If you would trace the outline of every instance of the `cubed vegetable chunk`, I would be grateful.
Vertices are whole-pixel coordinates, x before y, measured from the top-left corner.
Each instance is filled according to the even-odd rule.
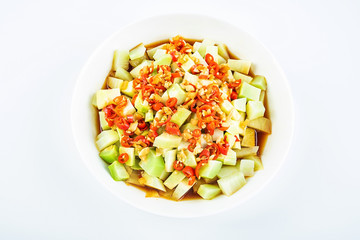
[[[176,110],[178,111],[172,116],[170,121],[177,124],[180,127],[190,115],[191,113],[192,112],[187,109],[182,107],[180,107]]]
[[[222,166],[222,162],[214,160],[209,160],[208,163],[201,167],[199,171],[199,174],[201,177],[208,178],[210,179],[215,177],[219,172]]]
[[[129,178],[129,175],[126,170],[123,164],[119,163],[118,161],[114,161],[108,168],[109,168],[111,177],[116,181],[123,181]]]
[[[270,134],[271,134],[271,122],[268,118],[262,117],[260,117],[249,121],[248,123],[248,127],[250,127],[259,131],[264,132]]]
[[[96,97],[97,105],[98,109],[101,109],[112,103],[114,98],[118,96],[120,96],[120,90],[118,89],[107,89],[105,90],[98,90],[96,93]]]
[[[177,148],[180,144],[182,137],[174,135],[171,135],[165,132],[155,138],[155,140],[153,144],[154,147],[163,148]]]
[[[238,97],[241,98],[247,98],[248,100],[259,101],[260,93],[261,93],[261,89],[255,87],[245,82],[243,82],[240,87],[239,93]]]
[[[221,193],[221,191],[219,187],[215,185],[209,184],[201,184],[197,192],[203,199],[210,200],[214,198]]]
[[[246,181],[243,174],[240,172],[236,172],[238,173],[234,173],[226,177],[222,178],[217,181],[219,185],[220,188],[225,195],[230,196],[241,188],[246,184]]]
[[[240,163],[240,173],[241,171],[244,175],[245,176],[253,176],[254,174],[254,161],[252,160],[242,159]]]
[[[116,145],[112,145],[108,147],[101,151],[99,155],[102,159],[108,163],[113,163],[113,162],[118,160],[118,158],[119,154],[118,149]]]
[[[251,64],[251,62],[246,60],[241,60],[229,59],[228,62],[228,64],[231,70],[239,72],[244,74],[248,74],[250,70]]]
[[[100,151],[113,144],[120,140],[117,132],[112,130],[104,130],[106,131],[102,131],[96,138],[96,145],[99,151]]]
[[[265,108],[262,102],[260,101],[249,101],[247,104],[246,110],[247,114],[247,118],[250,120],[257,119],[255,118],[263,117],[265,112]]]

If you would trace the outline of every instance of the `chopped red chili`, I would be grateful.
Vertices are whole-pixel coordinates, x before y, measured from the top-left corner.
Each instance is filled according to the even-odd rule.
[[[121,139],[121,146],[126,147],[131,147],[132,143],[132,141],[133,139],[128,136],[123,136]]]
[[[199,171],[202,166],[208,163],[208,160],[207,159],[203,159],[205,160],[201,160],[200,163],[199,161],[195,169],[195,175],[198,179],[199,177]]]
[[[179,127],[176,123],[171,122],[167,122],[165,127],[165,131],[170,134],[175,135],[181,135],[181,133]]]
[[[126,163],[129,159],[129,155],[127,153],[123,153],[119,155],[118,160],[120,163]]]
[[[174,107],[177,103],[177,99],[178,98],[173,97],[169,98],[166,102],[165,105],[170,108]]]
[[[159,102],[157,104],[156,102],[153,106],[152,104],[152,108],[156,111],[159,111],[163,106],[164,108],[164,104],[163,104]]]
[[[181,162],[177,160],[177,162],[176,160],[173,164],[174,169],[180,171],[184,168],[184,164]]]

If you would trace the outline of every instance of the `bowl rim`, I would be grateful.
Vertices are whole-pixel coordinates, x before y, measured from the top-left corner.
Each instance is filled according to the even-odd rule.
[[[194,218],[208,216],[227,211],[247,201],[259,193],[263,188],[269,184],[281,169],[291,149],[294,136],[295,126],[295,112],[293,96],[289,82],[282,68],[272,53],[259,39],[240,27],[221,18],[204,14],[182,13],[174,13],[172,14],[161,14],[151,15],[129,23],[121,27],[106,38],[94,49],[82,67],[80,72],[76,78],[76,81],[72,90],[71,109],[70,117],[72,134],[78,152],[82,161],[99,182],[114,195],[123,201],[138,209],[161,216],[179,218]],[[75,130],[75,108],[76,94],[80,84],[80,80],[85,74],[86,70],[95,57],[111,40],[125,29],[127,28],[145,21],[150,21],[159,18],[166,18],[168,17],[194,17],[207,18],[232,27],[242,32],[242,33],[255,40],[262,46],[264,51],[272,58],[273,63],[277,68],[278,72],[284,80],[285,88],[289,95],[291,114],[290,112],[291,119],[289,133],[288,144],[286,148],[283,152],[281,161],[277,165],[277,167],[261,186],[251,193],[247,195],[238,202],[227,207],[220,208],[209,212],[191,215],[183,215],[179,216],[156,211],[153,210],[134,203],[130,201],[125,197],[120,196],[97,175],[94,169],[91,168],[89,163],[85,160],[80,145],[80,141]]]

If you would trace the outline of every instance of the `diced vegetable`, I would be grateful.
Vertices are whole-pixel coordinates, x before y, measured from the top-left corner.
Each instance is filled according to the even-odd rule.
[[[190,115],[192,113],[188,109],[180,107],[177,110],[177,111],[172,117],[170,121],[177,124],[180,127]]]
[[[127,50],[115,50],[114,53],[112,69],[114,71],[116,71],[119,67],[124,69],[127,70],[128,70],[129,66],[129,51]]]
[[[143,61],[143,62],[136,67],[131,70],[130,73],[133,78],[138,78],[140,74],[140,70],[146,66],[152,65],[151,64],[152,61],[146,60]]]
[[[255,146],[256,136],[255,130],[251,128],[246,128],[244,136],[242,140],[241,145],[245,147],[253,147]]]
[[[162,97],[162,102],[165,103],[168,98],[176,98],[177,100],[177,105],[181,105],[185,101],[186,97],[186,93],[185,92],[180,86],[180,85],[175,83],[169,88],[165,91]]]
[[[205,60],[200,54],[200,53],[196,51],[191,55],[198,60],[200,64],[205,65],[203,66],[208,66],[208,65]]]
[[[105,148],[105,149],[100,152],[99,156],[105,161],[110,164],[117,160],[119,155],[118,149],[116,145],[112,145]]]
[[[219,56],[218,57],[218,62],[219,66],[221,64],[226,64],[226,61],[223,57]],[[230,72],[232,71],[230,70],[229,70]]]
[[[116,70],[115,75],[115,77],[126,81],[130,81],[134,79],[133,78],[129,72],[124,69],[120,67],[119,66]]]
[[[227,129],[227,133],[228,132],[234,135],[243,134],[243,130],[240,126],[240,121],[229,120],[230,127]]]
[[[219,56],[218,55],[218,47],[216,46],[207,46],[206,48],[205,57],[207,53],[208,54],[209,54],[213,56],[214,60],[214,62],[218,63]]]
[[[271,134],[271,122],[268,118],[262,117],[260,117],[249,121],[248,123],[248,127],[250,127],[259,131],[264,132],[270,134]]]
[[[134,68],[141,64],[143,61],[147,59],[145,54],[144,56],[136,59],[132,60],[129,61],[130,65]]]
[[[231,149],[229,149],[227,155],[220,155],[218,160],[222,161],[224,165],[236,165],[236,160],[237,160],[236,156],[236,152],[235,152]]]
[[[201,45],[201,42],[195,42],[193,45],[193,52],[197,52]]]
[[[209,160],[208,163],[201,167],[199,171],[199,174],[201,177],[208,178],[210,179],[215,177],[219,172],[222,166],[222,162],[214,160]]]
[[[121,92],[126,95],[130,97],[133,97],[135,95],[136,91],[133,87],[133,81],[125,81],[124,83],[123,81]]]
[[[181,141],[182,137],[177,136],[175,135],[171,135],[165,132],[163,133],[157,137],[155,139],[153,146],[159,148],[177,148],[179,145]]]
[[[100,110],[99,115],[100,126],[102,130],[107,130],[111,128],[109,127],[107,121],[105,119],[105,113],[101,111]]]
[[[216,142],[219,139],[223,138],[224,134],[224,132],[218,129],[216,129],[215,128],[214,133],[212,136],[212,140]]]
[[[141,43],[130,51],[129,54],[130,59],[133,60],[144,56],[146,49],[143,43]]]
[[[180,130],[182,131],[180,132],[184,132],[186,129],[190,129],[188,130],[192,131],[196,129],[200,129],[198,127],[190,123],[187,123],[183,125]]]
[[[118,133],[112,130],[103,130],[96,138],[96,145],[99,151],[100,151],[113,144],[120,140],[119,138]]]
[[[249,100],[258,101],[260,96],[261,90],[261,89],[255,87],[245,82],[243,82],[240,87],[239,93],[238,97],[241,98],[246,98]]]
[[[242,112],[246,112],[246,98],[239,98],[241,99],[236,99],[231,102],[235,108],[237,110]]]
[[[139,179],[140,183],[143,183],[145,185],[165,192],[166,190],[163,184],[162,180],[154,176],[151,176],[145,172],[142,174],[142,178]]]
[[[262,90],[266,90],[267,86],[266,78],[265,77],[260,75],[256,75],[253,79],[250,84]]]
[[[168,177],[170,174],[170,172],[167,172],[164,168],[164,170],[159,177],[159,179],[161,179],[163,181],[168,178]]]
[[[240,163],[240,172],[242,172],[244,176],[253,176],[254,174],[254,161],[252,160],[242,159]]]
[[[247,114],[247,118],[251,120],[261,117],[263,117],[265,112],[265,108],[262,102],[260,101],[248,101],[246,109]]]
[[[246,160],[250,160],[254,161],[254,171],[262,170],[263,169],[263,165],[260,157],[256,155],[247,155],[246,158]]]
[[[241,79],[243,81],[241,82],[245,82],[250,83],[251,82],[253,78],[252,77],[238,72],[234,72],[234,74],[233,75],[235,80],[237,80]]]
[[[170,54],[164,54],[164,55],[159,58],[159,59],[154,62],[154,66],[163,65],[171,66],[170,65],[172,61],[172,58]]]
[[[166,50],[164,49],[157,49],[153,57],[154,59],[155,60],[161,59],[159,58],[166,54]]]
[[[220,106],[221,110],[227,114],[229,114],[234,107],[231,103],[230,101],[226,100],[224,100],[221,104]]]
[[[166,151],[164,155],[165,163],[165,170],[168,172],[173,172],[174,170],[173,165],[176,159],[176,155],[177,151],[175,150],[168,150],[170,151]]]
[[[222,178],[217,181],[219,185],[220,188],[225,195],[229,196],[236,192],[237,191],[246,184],[246,181],[243,174],[240,172],[236,173],[234,173],[226,177]]]
[[[185,63],[181,65],[182,69],[186,72],[190,71],[191,67],[195,65],[195,64],[193,60],[189,58]]]
[[[121,89],[122,84],[123,82],[123,80],[116,78],[112,77],[108,77],[107,81],[107,85],[111,88],[114,89],[116,88]]]
[[[186,194],[191,188],[194,184],[190,185],[188,184],[188,180],[189,179],[185,178],[178,184],[175,190],[172,195],[172,197],[174,200],[178,200]]]
[[[135,153],[134,151],[135,149],[131,147],[128,148],[124,147],[121,146],[119,149],[119,154],[121,154],[126,153],[129,157],[128,161],[125,163],[127,166],[131,166],[135,165]]]
[[[166,180],[164,183],[164,184],[167,188],[172,189],[178,185],[185,177],[185,175],[180,171],[175,170]]]
[[[184,164],[185,166],[189,166],[193,168],[195,168],[197,165],[197,163],[195,159],[195,155],[191,152],[186,149],[185,151],[184,149],[185,156],[186,154],[186,160],[185,158]]]
[[[135,106],[135,107],[139,112],[145,114],[143,113],[147,113],[150,109],[150,107],[147,101],[142,99],[142,93],[140,92],[136,98],[135,103],[134,102]]]
[[[146,159],[140,161],[139,165],[145,170],[145,172],[152,176],[156,177],[160,177],[160,176],[165,169],[165,164],[162,156],[156,156],[156,154],[155,150],[150,150],[146,157]]]
[[[153,57],[158,49],[162,49],[165,45],[166,44],[162,44],[158,46],[149,50],[147,50],[147,53],[150,59],[154,59]]]
[[[105,90],[98,90],[96,93],[96,97],[97,105],[98,109],[101,109],[105,107],[111,103],[115,97],[120,96],[120,90],[118,89],[107,89]]]
[[[188,72],[185,72],[184,79],[184,81],[187,81],[192,84],[195,85],[197,84],[199,80],[197,75],[194,75]]]
[[[237,158],[242,158],[250,155],[257,154],[257,152],[259,148],[259,146],[254,146],[256,147],[250,147],[242,148],[239,150],[235,150]]]
[[[117,161],[115,161],[110,165],[107,167],[109,168],[111,177],[116,181],[123,181],[129,178],[129,175],[126,170],[123,164],[122,164]]]
[[[239,172],[239,169],[237,167],[233,166],[223,166],[217,175],[220,179]]]
[[[209,184],[201,184],[197,192],[203,199],[210,200],[214,198],[221,193],[221,191],[219,187],[215,185]]]
[[[222,43],[218,43],[220,44],[217,44],[218,48],[218,52],[220,56],[226,60],[228,60],[230,58],[228,53],[226,45]]]
[[[204,39],[201,44],[197,51],[199,52],[202,57],[205,57],[206,49],[207,46],[213,46],[215,43],[215,41],[210,39]]]
[[[154,117],[154,114],[152,109],[149,109],[145,114],[145,122],[149,122],[153,121]]]
[[[250,70],[251,64],[251,62],[246,60],[241,60],[229,59],[228,62],[228,66],[229,66],[231,70],[239,72],[244,74],[248,74]]]

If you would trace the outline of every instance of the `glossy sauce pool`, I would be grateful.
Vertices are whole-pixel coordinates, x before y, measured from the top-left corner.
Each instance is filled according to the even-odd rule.
[[[165,193],[146,186],[141,186],[130,183],[125,184],[130,185],[144,192],[146,197],[159,197],[164,198],[169,200],[173,200],[171,197],[172,190],[167,189],[167,192]],[[256,136],[256,145],[259,146],[259,150],[257,154],[260,158],[267,142],[268,134],[259,132],[255,130]],[[187,200],[200,199],[201,198],[197,193],[193,191],[193,188],[185,194],[181,201]],[[161,40],[148,44],[144,46],[149,50],[162,44],[170,42],[167,40]],[[264,117],[270,119],[270,115],[268,106],[267,95],[265,91],[264,105],[266,110]],[[97,135],[102,131],[100,125],[98,111],[96,111],[95,114],[96,125]],[[189,39],[184,38],[186,42],[192,45],[196,42],[201,42],[201,40]],[[231,59],[240,59],[232,53],[228,48],[227,51]],[[110,70],[107,77],[114,77],[115,73],[114,71]],[[108,89],[106,78],[102,86],[102,89]],[[249,74],[249,75],[253,77],[255,76],[251,68]],[[133,67],[129,64],[129,73]],[[135,171],[140,172],[141,171]]]

